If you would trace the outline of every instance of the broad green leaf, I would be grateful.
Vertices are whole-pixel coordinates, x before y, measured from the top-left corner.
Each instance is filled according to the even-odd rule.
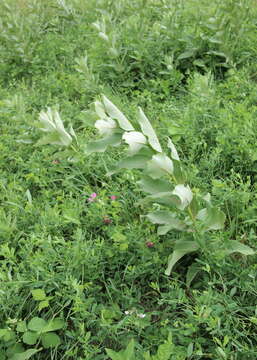
[[[96,101],[94,102],[95,110],[96,114],[98,115],[100,119],[105,119],[106,117],[106,115],[105,110],[103,105],[100,101]]]
[[[117,168],[120,169],[124,168],[129,169],[142,169],[144,168],[146,163],[149,159],[149,157],[145,155],[136,154],[136,155],[131,156],[124,159],[117,163]]]
[[[170,148],[171,152],[171,158],[175,160],[180,161],[179,156],[177,152],[176,148],[170,138],[168,138],[168,147]]]
[[[187,271],[186,278],[186,286],[189,288],[192,282],[199,272],[202,271],[201,265],[196,262],[195,262],[191,265],[190,265]]]
[[[35,332],[27,331],[23,334],[23,338],[22,338],[24,343],[30,345],[35,345],[37,342],[39,335]]]
[[[138,152],[147,142],[146,137],[140,132],[133,131],[131,132],[125,132],[122,137],[125,142],[129,145],[129,152],[130,154],[134,154]]]
[[[54,331],[61,329],[65,326],[65,322],[60,318],[57,318],[50,320],[42,330],[41,332],[44,333]]]
[[[33,289],[35,290],[31,290],[32,295],[34,300],[39,301],[45,300],[46,296],[45,291],[41,289]]]
[[[119,133],[115,133],[102,139],[91,142],[87,145],[86,149],[86,153],[91,154],[89,153],[96,152],[104,152],[108,146],[116,146],[120,144],[121,142],[122,135]]]
[[[164,175],[168,173],[168,174],[172,175],[173,173],[173,163],[172,161],[167,155],[163,154],[156,154],[158,155],[154,155],[150,161],[148,161],[147,166],[147,174],[153,178],[153,179],[157,179]]]
[[[152,223],[157,224],[165,225],[164,227],[162,226],[158,227],[158,235],[162,235],[166,234],[169,230],[173,229],[181,231],[185,229],[185,224],[180,220],[176,218],[174,214],[168,211],[162,210],[158,211],[156,211],[148,214],[147,217]]]
[[[168,211],[162,210],[158,210],[160,211],[155,211],[151,213],[147,214],[147,217],[152,223],[157,224],[167,224],[174,220],[175,214],[172,213]]]
[[[37,141],[36,145],[38,146],[50,144],[52,145],[56,145],[63,146],[63,143],[58,132],[54,131],[56,132],[49,133]]]
[[[117,126],[116,122],[113,119],[109,118],[105,118],[107,119],[102,120],[104,119],[97,120],[95,123],[95,127],[98,129],[100,135],[108,136],[113,134]]]
[[[47,323],[46,322],[44,319],[37,317],[35,317],[31,319],[28,324],[28,329],[32,331],[39,332],[41,332],[45,327]]]
[[[151,124],[144,113],[140,107],[139,109],[139,116],[138,121],[140,125],[141,129],[143,133],[148,139],[149,143],[154,150],[161,153],[162,151],[162,149],[156,134]]]
[[[168,266],[165,272],[165,274],[169,276],[174,266],[183,256],[187,254],[198,250],[199,248],[199,246],[195,241],[183,240],[184,239],[176,241],[175,245],[174,250],[168,261]]]
[[[203,224],[205,231],[212,230],[218,230],[223,228],[224,226],[225,218],[225,214],[217,208],[216,207],[212,207],[208,207],[200,210],[197,215],[197,219],[198,219],[203,222]]]
[[[151,177],[147,176],[143,176],[139,182],[138,180],[138,183],[143,191],[147,193],[153,194],[157,193],[166,192],[170,192],[172,191],[172,187],[170,183],[164,180],[160,179],[152,179]]]
[[[57,334],[53,333],[47,333],[43,334],[41,339],[43,347],[46,348],[54,347],[58,346],[61,342],[61,340],[59,336]]]
[[[167,234],[170,230],[185,231],[186,229],[186,225],[184,223],[177,219],[174,219],[173,221],[168,224],[159,226],[157,230],[157,234],[159,235],[163,235]]]
[[[104,106],[107,113],[111,118],[117,120],[121,128],[126,131],[132,131],[135,129],[125,116],[109,99],[103,95],[102,97]]]
[[[171,192],[160,192],[162,193],[157,193],[147,196],[143,199],[142,198],[141,203],[157,203],[171,207],[178,206],[179,206],[180,202],[180,201],[176,195],[175,195]]]
[[[190,190],[189,186],[185,186],[182,184],[178,184],[180,185],[176,185],[176,186],[172,193],[177,196],[178,196],[180,200],[180,204],[177,207],[181,210],[183,210],[189,205],[193,198],[193,195],[191,189]]]
[[[239,253],[243,255],[253,255],[257,252],[253,250],[253,249],[246,245],[237,241],[233,240],[234,241],[231,241],[227,248],[225,252],[229,255],[233,253]]]
[[[24,352],[15,354],[10,360],[27,360],[33,356],[35,354],[40,351],[42,350],[40,349],[29,349]]]

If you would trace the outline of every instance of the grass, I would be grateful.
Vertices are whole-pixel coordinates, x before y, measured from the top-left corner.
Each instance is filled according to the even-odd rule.
[[[256,182],[257,164],[256,141],[256,21],[257,7],[254,1],[173,1],[120,1],[94,0],[87,2],[78,0],[60,1],[7,0],[0,3],[0,129],[1,133],[0,154],[1,177],[0,208],[0,359],[78,359],[82,360],[137,359],[167,360],[204,359],[255,360],[257,355],[256,344],[257,309],[256,304],[256,256],[232,255],[224,258],[221,248],[230,240],[236,240],[256,250]],[[141,106],[155,127],[163,144],[170,135],[187,169],[190,184],[194,191],[212,192],[214,201],[226,214],[225,230],[207,233],[212,246],[199,256],[190,254],[181,259],[169,277],[163,274],[174,243],[181,235],[174,231],[162,237],[157,236],[156,227],[143,216],[151,206],[137,204],[142,195],[136,182],[140,178],[137,171],[121,172],[110,177],[105,176],[115,160],[122,156],[122,148],[87,156],[82,151],[64,150],[55,146],[34,146],[40,136],[36,124],[39,112],[48,106],[58,108],[67,126],[70,122],[78,135],[81,148],[94,137],[92,103],[103,92],[130,118],[135,117],[137,107]],[[50,347],[40,334],[34,342],[24,333],[36,333],[30,321],[41,323],[38,318],[48,321],[58,318],[62,321],[56,329],[48,332]],[[186,273],[195,258],[199,267],[198,275],[189,284]],[[97,193],[96,201],[88,202],[91,193]]]

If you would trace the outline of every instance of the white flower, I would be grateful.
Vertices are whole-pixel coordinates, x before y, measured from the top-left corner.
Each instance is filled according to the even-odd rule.
[[[128,310],[124,312],[126,316],[127,315],[130,315],[134,313],[134,310]]]
[[[145,318],[146,314],[140,313],[136,315],[138,316],[137,317],[141,318]]]

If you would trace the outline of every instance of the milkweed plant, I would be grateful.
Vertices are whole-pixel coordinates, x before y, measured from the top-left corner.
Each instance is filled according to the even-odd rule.
[[[170,275],[175,264],[185,255],[193,252],[202,251],[208,246],[204,234],[210,231],[223,229],[225,221],[225,214],[217,207],[212,204],[210,194],[201,194],[198,190],[193,192],[189,185],[176,148],[171,139],[168,138],[166,150],[162,147],[153,127],[141,108],[138,109],[138,115],[135,122],[131,122],[106,96],[102,95],[101,100],[95,101],[94,106],[97,119],[95,126],[99,133],[100,139],[90,142],[86,148],[87,154],[98,152],[104,152],[111,146],[127,145],[126,156],[115,165],[115,169],[109,175],[121,169],[141,169],[141,177],[138,183],[141,189],[146,195],[140,203],[158,204],[158,209],[145,215],[150,222],[158,225],[157,234],[164,235],[171,231],[182,232],[188,236],[182,236],[174,242],[173,252],[169,257],[165,274]],[[46,134],[39,140],[38,145],[49,144],[67,147],[78,139],[71,125],[66,131],[58,111],[48,108],[46,112],[41,111],[39,117],[40,129]],[[237,252],[247,255],[254,254],[253,250],[240,242],[232,241],[226,250],[226,254]]]

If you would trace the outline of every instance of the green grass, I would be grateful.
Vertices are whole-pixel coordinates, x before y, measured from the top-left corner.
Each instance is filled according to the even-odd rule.
[[[125,360],[166,360],[155,355],[162,344],[166,344],[167,360],[202,359],[254,360],[257,356],[256,256],[233,255],[224,258],[221,248],[230,240],[236,240],[256,250],[256,193],[257,159],[256,140],[257,88],[256,65],[257,47],[256,24],[257,7],[255,1],[183,1],[119,0],[63,1],[7,0],[0,3],[0,171],[0,359],[26,359],[30,357],[16,353],[30,349],[40,350],[30,358],[37,359],[110,360],[105,348],[118,352],[125,350],[131,339],[135,340],[135,355],[115,355]],[[226,215],[225,230],[207,233],[212,246],[199,256],[190,254],[181,259],[169,277],[164,275],[168,257],[172,253],[173,242],[182,235],[174,231],[162,237],[157,236],[156,227],[143,216],[152,207],[138,204],[142,196],[137,182],[140,174],[136,171],[121,172],[109,178],[105,174],[122,155],[122,149],[113,149],[105,154],[86,155],[83,151],[76,152],[48,145],[39,147],[35,145],[40,135],[36,125],[39,112],[49,106],[58,108],[65,124],[71,123],[78,136],[81,150],[94,137],[92,103],[103,92],[130,118],[135,117],[137,107],[141,106],[155,127],[163,144],[170,135],[186,167],[190,185],[195,191],[212,192],[214,202]],[[60,317],[65,323],[54,331],[60,337],[60,345],[51,347],[43,346],[40,336],[34,344],[28,344],[21,325],[39,317],[47,321]],[[188,288],[186,282],[186,271],[196,258],[200,270]],[[32,292],[39,288],[45,293],[38,299]],[[89,203],[88,198],[94,191],[97,195],[96,201]],[[115,201],[110,200],[111,195],[118,196]],[[154,243],[153,247],[146,246],[149,241]]]

